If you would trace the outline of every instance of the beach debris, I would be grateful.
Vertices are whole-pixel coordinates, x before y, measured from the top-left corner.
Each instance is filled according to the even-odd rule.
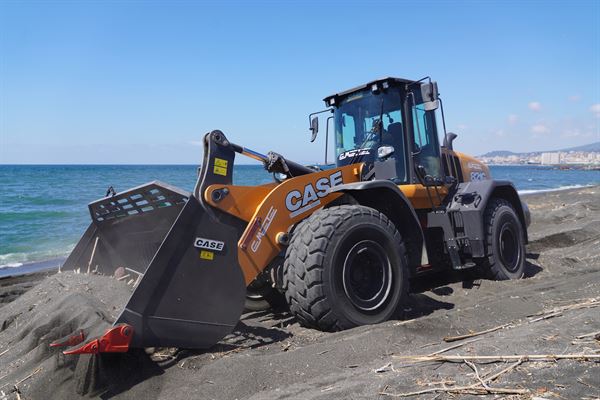
[[[393,367],[391,362],[385,365],[374,370],[375,373],[384,373],[390,371],[395,371]]]
[[[576,339],[582,339],[586,338],[591,337],[593,336],[595,340],[600,340],[600,331],[596,331],[594,332],[593,332],[577,336]]]
[[[581,302],[563,306],[548,310],[543,310],[537,313],[528,315],[527,318],[538,317],[528,321],[528,323],[532,323],[563,315],[564,311],[569,311],[600,306],[600,298],[591,298]],[[461,340],[494,332],[502,329],[515,327],[521,324],[513,321],[513,323],[504,324],[488,329],[482,331],[472,332],[471,333],[462,335],[445,337],[442,339],[446,342],[452,342]]]
[[[446,342],[452,342],[457,341],[476,336],[482,335],[496,331],[502,329],[509,327],[512,324],[504,324],[486,330],[475,332],[474,332],[467,334],[455,336],[445,337],[442,339]]]
[[[546,315],[550,315],[565,311],[575,310],[583,308],[588,308],[600,306],[600,298],[589,298],[582,302],[567,305],[548,310],[543,310],[537,313],[531,314],[526,317],[542,316]]]
[[[529,321],[530,323],[537,322],[543,320],[548,319],[559,316],[563,315],[562,312],[553,312],[555,313],[551,313],[543,315],[540,317],[535,318]]]
[[[502,375],[511,371],[524,362],[525,360],[521,359],[496,373],[482,378],[475,364],[465,359],[461,360],[474,371],[477,381],[471,385],[459,386],[451,386],[456,382],[452,381],[445,381],[439,382],[440,386],[411,392],[399,393],[392,393],[387,391],[388,387],[386,386],[383,391],[379,391],[379,395],[393,397],[409,397],[423,394],[432,393],[465,394],[483,395],[488,394],[526,394],[530,393],[528,389],[516,388],[501,388],[488,386],[488,385]]]
[[[90,274],[91,267],[95,254],[97,246],[99,240],[99,236],[96,236],[93,248],[91,254],[90,259],[88,263],[87,269],[87,273]]]
[[[528,355],[487,355],[483,356],[473,355],[449,355],[451,356],[437,355],[432,356],[426,355],[411,355],[405,356],[399,355],[395,355],[392,357],[408,361],[425,362],[423,361],[455,362],[474,361],[497,362],[513,361],[517,360],[528,361],[554,361],[566,359],[582,361],[600,360],[600,354],[530,354]]]
[[[41,371],[42,371],[43,367],[39,367],[36,369],[30,374],[20,380],[13,385],[13,389],[14,387],[18,392],[18,386],[22,383],[29,379]],[[3,388],[10,385],[8,384],[3,385],[5,386],[0,387],[0,389],[4,389]]]
[[[482,340],[480,338],[476,338],[476,339],[469,340],[443,349],[439,350],[429,354],[429,356],[434,356],[438,354],[444,353],[444,352],[458,348],[470,343],[480,340]]]
[[[129,275],[125,273],[127,272],[126,271],[124,267],[117,267],[113,273],[113,277],[118,280],[119,280],[124,276]]]
[[[289,350],[292,345],[292,343],[288,341],[289,342],[283,343],[281,347],[284,352]]]

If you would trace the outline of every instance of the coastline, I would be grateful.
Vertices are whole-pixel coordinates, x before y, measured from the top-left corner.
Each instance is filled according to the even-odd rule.
[[[8,267],[0,268],[0,279],[15,277],[31,274],[46,272],[58,271],[59,267],[63,264],[67,257],[61,257],[59,258],[54,258],[46,260],[28,262],[18,266],[14,267]]]

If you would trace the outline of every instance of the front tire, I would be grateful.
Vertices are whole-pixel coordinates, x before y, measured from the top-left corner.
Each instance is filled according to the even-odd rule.
[[[490,200],[486,208],[484,219],[488,257],[484,260],[483,267],[486,274],[491,278],[497,280],[519,279],[523,277],[525,272],[525,237],[522,225],[511,203],[503,199],[496,198]]]
[[[291,311],[303,325],[327,331],[336,331],[363,325],[381,323],[393,316],[398,306],[405,298],[408,288],[407,258],[404,244],[400,235],[391,221],[384,215],[373,209],[357,205],[342,205],[319,210],[298,225],[293,233],[286,255],[283,274],[283,284],[286,299]]]

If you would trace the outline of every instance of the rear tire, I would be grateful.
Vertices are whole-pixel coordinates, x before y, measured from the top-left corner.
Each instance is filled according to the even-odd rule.
[[[491,278],[497,280],[519,279],[524,276],[525,268],[525,237],[522,225],[511,203],[503,199],[495,198],[490,200],[486,208],[484,219],[484,226],[486,234],[487,256],[482,265],[485,274]]]
[[[317,211],[299,224],[293,233],[286,254],[283,273],[283,285],[290,310],[304,326],[313,327],[326,331],[336,331],[363,325],[381,323],[393,316],[399,304],[404,301],[408,288],[408,276],[405,246],[399,233],[386,216],[373,209],[357,205],[341,205]]]

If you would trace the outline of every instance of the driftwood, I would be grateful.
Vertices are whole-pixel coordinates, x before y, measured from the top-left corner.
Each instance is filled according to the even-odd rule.
[[[95,239],[95,241],[90,258],[87,269],[87,273],[90,274],[91,270],[91,267],[96,250],[99,239],[99,237],[98,235]]]
[[[553,314],[560,312],[580,309],[583,308],[588,308],[600,306],[600,298],[590,298],[583,302],[576,303],[564,306],[557,307],[553,309],[549,310],[544,310],[534,314],[528,315],[528,317],[532,317],[544,315]]]
[[[445,337],[442,339],[446,342],[452,342],[456,341],[489,333],[511,326],[511,324],[502,324],[504,325],[497,326],[483,331],[475,332],[463,335],[447,337]]]
[[[453,362],[476,361],[490,362],[513,361],[523,360],[523,362],[528,361],[554,361],[564,359],[568,359],[585,361],[590,360],[600,360],[600,354],[534,354],[530,355],[481,356],[457,355],[451,356],[437,355],[432,356],[424,355],[418,355],[406,356],[394,355],[393,357],[403,360],[420,362],[425,361]]]
[[[19,385],[33,376],[38,373],[42,370],[42,367],[38,367],[38,368],[24,378],[20,380],[12,386],[15,388],[18,388],[18,384]],[[1,389],[2,389],[10,384],[6,384],[1,387],[0,388]]]
[[[526,394],[530,392],[526,389],[496,388],[490,388],[488,389],[480,387],[462,386],[457,387],[445,387],[431,388],[418,391],[403,393],[392,393],[384,391],[379,392],[378,395],[393,397],[409,397],[423,394],[434,393],[463,394],[483,395],[488,394]]]
[[[597,332],[593,332],[577,336],[576,339],[583,339],[589,337],[594,337],[598,335],[600,335],[600,331],[595,331]]]
[[[461,347],[467,344],[481,340],[480,338],[475,338],[477,339],[474,339],[457,344],[440,350],[434,352],[429,354],[428,356],[434,356],[445,352],[451,350]]]
[[[520,358],[517,362],[510,365],[500,371],[486,377],[481,377],[477,368],[473,363],[466,360],[463,360],[468,366],[472,368],[478,381],[471,385],[463,386],[447,387],[443,381],[442,386],[423,390],[404,393],[391,393],[386,391],[387,388],[378,393],[381,395],[392,397],[408,397],[430,393],[466,394],[482,395],[489,394],[527,394],[530,390],[515,388],[500,388],[490,387],[488,384],[496,379],[500,376],[512,370],[525,361]]]
[[[596,298],[590,298],[585,301],[555,308],[550,310],[544,310],[527,316],[528,318],[537,317],[528,321],[528,323],[532,323],[551,318],[561,316],[564,311],[575,310],[584,308],[588,308],[600,306],[600,299]],[[485,330],[462,335],[446,337],[442,338],[446,342],[452,342],[461,340],[497,331],[506,328],[521,325],[518,323],[508,323]],[[590,336],[595,336],[592,334],[587,334]],[[597,335],[600,332],[596,332]]]

